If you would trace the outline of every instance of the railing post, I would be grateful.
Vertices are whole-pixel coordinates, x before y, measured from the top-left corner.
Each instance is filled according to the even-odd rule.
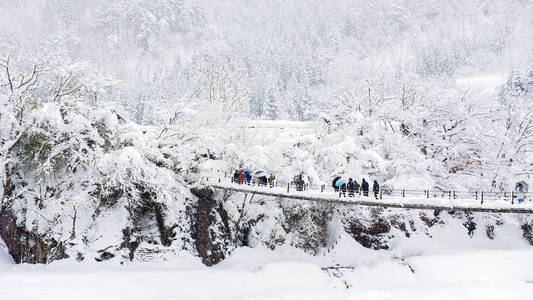
[[[325,185],[323,185],[325,184],[321,185],[321,193],[324,192]]]
[[[514,204],[514,191],[512,191],[511,194],[511,203]]]
[[[402,197],[405,197],[405,190],[402,189]]]
[[[475,191],[475,200],[478,200],[478,191]]]
[[[484,193],[485,192],[481,191],[481,204],[483,204],[484,198]]]
[[[221,181],[220,177],[218,180],[218,183],[222,182]]]
[[[449,196],[449,200],[451,200],[451,191],[448,192]]]
[[[380,189],[379,195],[379,199],[382,200],[382,190]]]
[[[289,193],[290,183],[287,183],[287,193]]]
[[[456,199],[456,193],[457,192],[453,191],[453,199]]]

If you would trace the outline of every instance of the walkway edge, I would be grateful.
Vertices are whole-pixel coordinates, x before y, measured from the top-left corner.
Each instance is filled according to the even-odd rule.
[[[235,187],[231,187],[215,184],[211,184],[213,188],[238,192],[255,194],[283,198],[315,202],[327,202],[337,204],[363,206],[390,208],[405,208],[410,209],[433,210],[455,211],[478,212],[501,213],[518,213],[529,214],[533,213],[533,208],[523,208],[519,207],[513,208],[500,208],[480,207],[476,207],[457,205],[448,206],[427,204],[401,203],[393,203],[379,200],[381,202],[361,200],[353,197],[353,200],[348,200],[328,198],[311,197],[307,196],[282,193],[271,192],[259,190],[253,190]]]

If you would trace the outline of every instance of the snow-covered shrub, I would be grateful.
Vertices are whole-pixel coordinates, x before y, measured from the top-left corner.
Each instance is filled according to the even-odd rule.
[[[31,87],[26,90],[23,98],[8,86],[2,85],[2,112],[0,119],[3,131],[1,147],[2,184],[1,209],[10,215],[20,229],[19,234],[9,237],[22,246],[26,241],[30,246],[18,247],[12,255],[20,261],[45,262],[70,255],[79,256],[91,255],[109,257],[122,248],[128,248],[122,253],[132,259],[136,246],[147,240],[169,247],[176,239],[178,249],[190,249],[189,227],[185,215],[186,206],[191,204],[192,197],[177,171],[175,159],[160,151],[160,140],[155,130],[147,130],[126,120],[112,105],[97,99],[98,89],[88,83],[91,77],[87,70],[77,72],[75,77],[69,70],[66,74],[54,68],[55,72],[42,71]],[[156,225],[159,238],[154,239],[144,233],[147,214]],[[39,256],[29,255],[37,250],[32,245],[39,245],[40,252]],[[91,249],[108,249],[101,253],[91,253]],[[4,238],[7,228],[0,228]],[[61,253],[52,255],[57,247]],[[10,73],[16,78],[22,74]]]

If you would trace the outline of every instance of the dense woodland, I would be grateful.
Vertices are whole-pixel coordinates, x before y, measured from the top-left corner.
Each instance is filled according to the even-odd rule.
[[[36,0],[11,3],[0,10],[1,45],[2,143],[5,152],[32,120],[28,117],[45,104],[63,105],[70,101],[120,110],[120,116],[141,125],[156,125],[165,133],[175,126],[182,143],[195,134],[210,146],[221,128],[231,140],[230,120],[274,119],[326,122],[328,134],[369,136],[383,143],[401,136],[402,142],[443,165],[442,172],[431,171],[433,176],[444,176],[447,171],[469,174],[498,188],[509,188],[508,177],[531,172],[532,129],[531,98],[533,79],[531,44],[533,37],[530,1],[463,2],[409,1],[383,1],[373,2],[341,0],[320,4],[309,1],[282,4],[277,1],[224,1],[220,2],[167,0],[149,1],[91,1],[84,3],[60,0]],[[227,149],[209,149],[213,152],[223,152]]]

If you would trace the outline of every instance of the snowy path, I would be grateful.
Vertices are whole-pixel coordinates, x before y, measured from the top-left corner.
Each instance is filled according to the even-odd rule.
[[[479,201],[472,199],[446,199],[419,197],[414,196],[402,197],[387,196],[383,195],[383,199],[378,200],[371,197],[364,197],[357,195],[353,198],[349,197],[339,197],[338,193],[332,192],[322,192],[313,190],[303,191],[296,191],[294,190],[287,192],[287,189],[275,187],[274,188],[234,184],[224,178],[221,178],[205,182],[214,188],[237,192],[247,193],[306,201],[338,204],[383,207],[436,210],[454,210],[478,212],[511,213],[533,213],[533,203],[530,201],[520,204],[513,204],[509,201],[501,200],[496,200],[484,201],[483,205]]]

